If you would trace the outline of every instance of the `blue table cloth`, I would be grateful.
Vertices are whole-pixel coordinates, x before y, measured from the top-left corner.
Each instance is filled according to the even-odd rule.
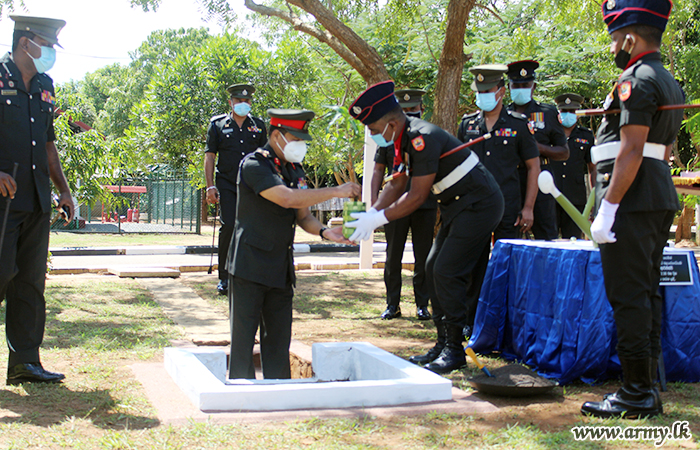
[[[497,351],[508,359],[520,361],[534,368],[543,376],[556,379],[563,385],[577,379],[591,383],[618,375],[621,370],[616,351],[616,332],[611,308],[606,296],[599,252],[588,241],[566,242],[554,242],[515,240],[500,240],[494,247],[480,295],[472,337],[469,344],[477,352],[486,354]],[[700,382],[700,273],[694,256],[690,262],[694,284],[687,286],[661,286],[661,293],[665,300],[662,330],[662,345],[667,381]]]

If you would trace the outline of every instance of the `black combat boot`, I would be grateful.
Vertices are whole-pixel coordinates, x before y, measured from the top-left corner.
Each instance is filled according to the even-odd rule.
[[[420,355],[410,356],[409,361],[415,364],[424,365],[434,361],[440,354],[445,347],[446,343],[446,332],[444,324],[441,319],[434,319],[434,323],[437,331],[437,341],[434,347],[430,349],[427,353]]]
[[[615,393],[607,396],[600,402],[585,402],[580,411],[584,414],[602,418],[615,417],[634,419],[645,417],[653,417],[663,412],[662,406],[658,391],[653,387],[651,371],[652,358],[636,359],[620,359],[623,371],[623,386]]]
[[[446,332],[446,344],[437,359],[426,365],[425,368],[438,374],[445,374],[461,368],[466,365],[466,359],[464,350],[462,346],[462,341],[463,337],[462,330],[462,326],[451,324],[445,324]]]

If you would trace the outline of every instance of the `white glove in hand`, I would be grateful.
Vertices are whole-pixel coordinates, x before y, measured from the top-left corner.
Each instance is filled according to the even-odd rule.
[[[615,214],[620,204],[613,204],[604,199],[603,199],[598,212],[591,226],[591,236],[596,243],[600,244],[616,242],[615,234],[611,230],[615,220]]]
[[[376,211],[372,212],[371,210],[366,213],[351,213],[351,217],[357,219],[356,221],[346,223],[345,227],[356,228],[356,231],[350,236],[349,240],[356,242],[369,239],[373,231],[380,226],[389,223],[383,211]]]

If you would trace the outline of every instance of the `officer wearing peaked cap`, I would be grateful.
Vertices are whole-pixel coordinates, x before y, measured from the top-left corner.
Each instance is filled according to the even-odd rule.
[[[380,317],[386,321],[402,315],[400,310],[402,259],[409,230],[411,231],[414,261],[413,287],[418,320],[429,320],[431,316],[428,310],[430,292],[424,266],[432,244],[437,211],[437,201],[431,193],[426,201],[415,211],[409,215],[386,224],[384,228],[387,242],[386,259],[384,270],[384,281],[387,293],[387,308]],[[376,201],[386,173],[391,174],[394,170],[395,151],[393,146],[377,148],[374,169],[371,183],[372,189],[372,203]],[[426,91],[419,89],[403,89],[395,91],[395,95],[406,116],[421,118],[424,108],[422,98]],[[410,181],[406,189],[410,189]]]
[[[308,189],[301,164],[306,152],[306,141],[312,140],[307,129],[315,113],[307,110],[269,109],[270,129],[268,142],[261,148],[246,156],[241,163],[238,179],[238,200],[233,249],[230,253],[229,268],[229,295],[233,299],[231,309],[231,343],[229,378],[255,378],[253,351],[256,332],[259,325],[262,372],[265,378],[281,379],[290,378],[289,348],[291,337],[293,288],[295,284],[293,245],[296,224],[308,232],[336,242],[349,242],[342,236],[342,227],[327,229],[310,213],[309,206],[337,197],[358,197],[361,190],[359,185],[350,182],[336,188]]]
[[[74,212],[73,202],[68,184],[62,170],[56,146],[53,122],[55,103],[55,94],[51,78],[44,73],[52,67],[55,60],[54,46],[58,44],[58,34],[66,22],[62,20],[26,16],[12,15],[15,25],[12,50],[0,58],[0,104],[3,119],[0,125],[0,211],[5,212],[9,202],[9,209],[0,256],[0,302],[6,300],[6,332],[9,351],[7,384],[27,382],[57,382],[65,378],[63,374],[46,371],[41,365],[39,351],[43,338],[46,314],[44,294],[51,208],[51,180],[60,195],[59,206],[64,209],[68,221],[72,220]],[[13,178],[14,166],[18,170]]]
[[[576,207],[579,211],[583,211],[587,200],[586,187],[584,178],[588,175],[590,176],[590,185],[594,187],[595,173],[595,168],[590,159],[590,149],[594,143],[594,137],[592,131],[577,123],[576,110],[580,109],[584,98],[576,93],[565,93],[555,98],[561,122],[568,140],[567,144],[570,151],[570,157],[565,161],[551,161],[550,166],[556,186]],[[567,239],[574,237],[578,239],[582,238],[583,233],[570,216],[557,203],[556,208],[557,228],[562,238]]]
[[[431,354],[435,359],[424,367],[437,373],[446,373],[464,366],[466,362],[462,344],[462,332],[467,316],[465,293],[469,292],[471,276],[479,255],[489,244],[491,233],[501,219],[503,208],[503,198],[493,177],[478,160],[477,156],[466,148],[442,158],[442,155],[460,146],[459,140],[441,128],[420,119],[406,116],[394,95],[394,82],[384,81],[368,88],[353,103],[349,109],[351,115],[366,125],[378,147],[393,146],[405,167],[405,175],[396,177],[388,183],[369,212],[352,214],[358,220],[345,224],[356,229],[350,239],[354,241],[369,239],[377,227],[410,214],[423,204],[431,191],[436,195],[442,218],[442,223],[427,260],[426,271],[434,289],[433,302],[433,318],[444,327],[444,332],[438,334],[438,341]],[[408,178],[412,179],[410,189],[406,192]]]
[[[612,41],[610,50],[615,56],[615,63],[623,71],[618,81],[611,108],[621,108],[621,114],[606,115],[597,133],[596,146],[590,151],[597,168],[596,196],[598,211],[591,228],[592,238],[599,243],[606,293],[613,310],[617,333],[617,350],[622,368],[623,385],[616,393],[607,396],[600,402],[587,402],[582,407],[582,413],[602,417],[636,418],[661,414],[663,409],[658,390],[654,387],[661,350],[660,336],[663,301],[659,293],[660,264],[668,233],[679,204],[667,163],[671,147],[681,126],[683,110],[658,111],[658,106],[683,103],[683,95],[673,76],[665,69],[659,50],[672,5],[670,0],[607,0],[602,3],[602,14]]]
[[[471,150],[478,155],[482,163],[494,177],[498,183],[504,198],[505,206],[503,217],[494,231],[494,239],[513,239],[518,237],[520,231],[528,231],[533,223],[533,209],[537,191],[537,177],[539,173],[539,163],[537,145],[527,121],[523,115],[516,112],[506,110],[503,106],[503,99],[505,92],[504,74],[507,70],[507,66],[490,64],[475,66],[468,70],[475,76],[471,87],[476,93],[476,102],[481,111],[464,116],[458,129],[457,138],[465,143],[490,133],[491,138],[472,146]],[[474,289],[467,295],[468,313],[466,336],[470,336],[473,325],[480,290],[488,264],[490,249],[487,245],[480,255],[473,277]],[[518,170],[519,165],[527,166],[525,188],[525,195],[521,195],[521,187]]]
[[[566,160],[569,156],[566,136],[558,118],[558,113],[555,106],[538,102],[533,99],[533,93],[536,87],[536,70],[539,66],[538,61],[524,60],[509,64],[507,73],[510,83],[510,91],[512,102],[507,109],[526,115],[535,132],[535,137],[540,155],[540,170],[550,170],[549,165],[550,160]],[[538,192],[534,208],[534,223],[532,227],[532,231],[536,239],[550,240],[558,238],[556,227],[556,200],[550,195]],[[521,178],[521,183],[524,187],[525,175],[525,167],[521,166],[520,170]]]
[[[220,203],[220,217],[222,225],[219,233],[218,254],[218,267],[219,281],[217,288],[220,295],[226,295],[228,291],[228,272],[226,268],[226,261],[232,239],[236,216],[236,203],[237,195],[236,182],[239,165],[244,156],[263,146],[268,141],[264,121],[250,114],[253,95],[255,88],[249,84],[234,84],[225,89],[229,95],[228,102],[231,108],[231,113],[216,116],[211,119],[207,134],[204,168],[205,172],[207,201],[211,204]],[[216,164],[216,181],[213,177]]]

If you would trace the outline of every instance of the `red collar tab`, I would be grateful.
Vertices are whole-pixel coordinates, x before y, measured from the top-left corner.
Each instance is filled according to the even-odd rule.
[[[655,49],[651,51],[645,52],[636,56],[635,58],[631,59],[625,69],[626,70],[636,63],[638,61],[643,57],[649,54],[656,53]]]

